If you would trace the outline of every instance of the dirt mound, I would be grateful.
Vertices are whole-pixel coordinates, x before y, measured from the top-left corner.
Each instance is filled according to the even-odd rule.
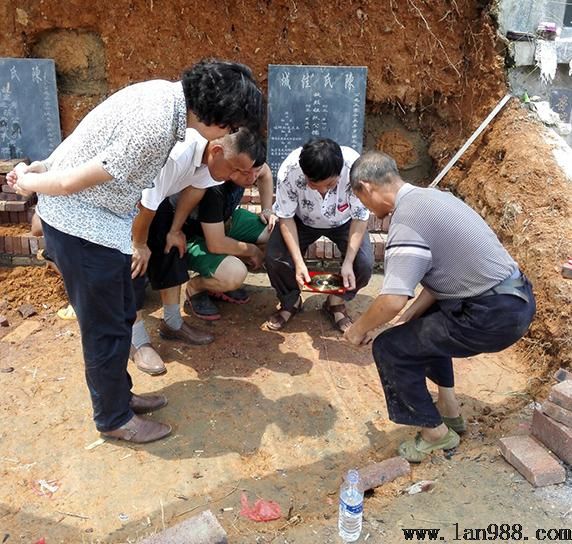
[[[23,303],[31,303],[39,313],[47,310],[54,311],[65,305],[67,301],[63,281],[59,275],[44,266],[34,266],[30,267],[0,268],[0,284],[2,288],[0,294],[0,300],[9,312],[15,312]]]
[[[26,224],[2,224],[0,227],[0,236],[17,236],[31,232],[30,231],[30,225]]]
[[[443,181],[442,186],[450,188],[475,208],[490,224],[533,283],[537,302],[537,315],[530,332],[521,344],[537,379],[530,382],[533,390],[544,383],[557,366],[572,366],[572,324],[570,318],[572,303],[572,282],[560,277],[560,263],[572,254],[572,218],[571,214],[572,184],[568,182],[554,159],[551,145],[545,142],[545,128],[514,100],[478,142],[469,151]]]

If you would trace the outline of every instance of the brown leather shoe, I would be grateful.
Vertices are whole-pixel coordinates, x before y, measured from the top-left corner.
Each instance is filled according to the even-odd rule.
[[[170,425],[143,418],[135,414],[126,424],[115,430],[100,433],[104,436],[134,443],[149,443],[163,438],[167,436],[171,433],[172,429]]]
[[[181,329],[177,330],[173,329],[166,324],[164,320],[161,320],[159,330],[161,337],[167,339],[176,340],[180,340],[187,343],[197,345],[203,345],[208,344],[214,341],[214,336],[197,328],[190,325],[184,320]]]
[[[167,397],[163,395],[146,395],[142,396],[133,394],[129,405],[135,414],[142,414],[152,412],[166,406],[168,402]]]
[[[165,373],[167,370],[162,359],[152,345],[147,343],[142,345],[141,347],[137,349],[133,346],[131,346],[130,357],[137,367],[141,371],[154,376]]]

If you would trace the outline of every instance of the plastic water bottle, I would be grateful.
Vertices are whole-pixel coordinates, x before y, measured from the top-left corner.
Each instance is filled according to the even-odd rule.
[[[345,480],[340,489],[339,510],[338,528],[340,537],[346,542],[354,542],[359,538],[362,528],[363,502],[363,492],[360,485],[359,474],[357,470],[349,470]]]

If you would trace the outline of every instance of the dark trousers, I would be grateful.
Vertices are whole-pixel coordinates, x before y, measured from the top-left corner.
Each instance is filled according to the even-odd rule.
[[[132,381],[127,371],[127,366],[131,341],[131,329],[135,319],[135,306],[131,277],[131,256],[123,254],[117,250],[95,244],[81,238],[65,234],[42,221],[47,249],[62,274],[69,300],[76,313],[81,333],[86,379],[92,402],[96,427],[100,431],[114,430],[129,421],[133,415],[130,406]]]
[[[294,307],[300,295],[300,289],[295,278],[295,267],[287,247],[278,226],[272,232],[266,250],[265,265],[272,286],[276,291],[279,300],[283,309],[290,310]],[[296,217],[296,221],[300,250],[303,255],[309,246],[323,235],[335,243],[344,257],[347,249],[351,220],[338,227],[327,229],[312,228],[305,225]],[[360,289],[367,285],[372,275],[374,258],[371,244],[367,231],[353,263],[353,268],[356,279],[356,289],[345,293],[340,297],[346,300],[352,300]]]
[[[441,424],[442,420],[427,389],[426,378],[443,387],[454,387],[452,357],[467,357],[483,353],[498,352],[512,345],[526,333],[535,313],[536,307],[530,283],[526,280],[525,285],[519,289],[529,297],[529,303],[515,296],[502,294],[483,297],[438,301],[424,315],[405,324],[393,327],[379,334],[373,344],[373,356],[383,385],[389,416],[392,421],[401,424],[433,428]]]
[[[169,200],[165,199],[158,208],[149,229],[148,244],[151,254],[146,274],[147,278],[141,276],[135,279],[133,283],[136,301],[136,309],[140,310],[144,307],[145,293],[145,288],[148,280],[154,290],[163,290],[181,285],[189,280],[188,266],[185,254],[181,259],[177,248],[172,248],[169,253],[165,254],[166,237],[171,227],[174,216],[174,209]],[[191,235],[190,226],[186,222],[182,229],[188,239]]]

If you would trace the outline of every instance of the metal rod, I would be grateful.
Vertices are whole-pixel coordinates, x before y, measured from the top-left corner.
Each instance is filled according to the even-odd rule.
[[[454,165],[467,149],[478,137],[494,118],[504,106],[513,96],[507,93],[503,98],[470,137],[461,148],[443,169],[437,176],[429,186],[431,188],[437,186],[442,179]]]

